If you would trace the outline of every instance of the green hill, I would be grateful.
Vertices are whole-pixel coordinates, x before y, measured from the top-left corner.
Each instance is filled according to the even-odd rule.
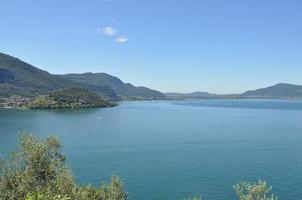
[[[288,84],[284,83],[280,83],[270,87],[255,90],[251,90],[246,92],[241,95],[242,96],[246,98],[248,97],[249,98],[302,98],[302,86],[298,85]]]
[[[40,94],[45,94],[50,91],[63,87],[67,84],[62,80],[52,75],[47,72],[34,67],[16,58],[0,53],[0,96],[7,97],[14,95],[27,96],[32,96]]]
[[[48,72],[37,68],[17,58],[1,53],[0,54],[0,97],[4,97],[6,98],[14,95],[18,95],[24,97],[34,97],[40,95],[44,95],[59,89],[66,88],[76,87],[90,90],[108,99],[117,100],[121,98],[148,99],[161,99],[165,97],[162,93],[143,87],[136,87],[130,84],[126,84],[117,78],[105,73],[92,74],[92,73],[79,74],[57,75],[51,74]]]
[[[25,108],[34,109],[49,109],[72,108],[77,108],[100,107],[111,107],[115,105],[115,104],[90,91],[86,89],[75,88],[71,88],[69,89],[62,89],[51,93],[47,95],[40,96],[36,98],[31,102],[30,102],[24,106]]]
[[[15,95],[26,97],[33,97],[39,95],[48,94],[49,92],[64,88],[76,87],[88,89],[97,93],[100,95],[110,99],[117,99],[117,95],[109,87],[103,86],[97,87],[86,84],[82,84],[74,82],[67,80],[60,76],[51,74],[46,71],[37,68],[18,59],[8,55],[0,53],[0,97],[9,97]]]
[[[144,87],[136,87],[129,83],[125,83],[116,77],[110,75],[105,73],[85,73],[83,74],[70,74],[62,75],[65,79],[76,82],[81,83],[89,84],[95,86],[95,87],[104,86],[104,85],[110,87],[116,94],[120,96],[124,99],[130,98],[139,99],[164,99],[165,95],[160,92]]]

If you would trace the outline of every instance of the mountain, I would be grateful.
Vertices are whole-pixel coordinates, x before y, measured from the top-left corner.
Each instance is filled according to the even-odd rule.
[[[280,83],[273,86],[265,88],[255,90],[251,90],[241,94],[242,97],[247,98],[302,98],[302,86],[300,85],[296,85],[284,83]]]
[[[9,97],[13,95],[17,95],[25,97],[32,97],[49,93],[49,92],[64,88],[76,87],[88,89],[97,93],[102,96],[112,99],[117,99],[117,95],[109,87],[103,86],[97,87],[90,85],[85,84],[81,84],[64,79],[60,76],[51,74],[46,71],[37,68],[18,59],[8,55],[0,53],[0,97]]]
[[[209,99],[250,99],[254,98],[263,99],[267,98],[268,99],[302,99],[302,86],[300,85],[296,85],[284,83],[281,83],[268,87],[254,90],[250,90],[241,94],[227,94],[225,95],[213,94],[205,92],[182,93],[165,93],[166,96],[170,99],[184,99],[189,98],[202,99],[200,98]]]
[[[136,87],[129,83],[125,83],[116,77],[110,75],[105,73],[86,73],[82,74],[71,74],[61,75],[64,79],[75,82],[85,84],[89,84],[96,87],[103,86],[107,86],[111,88],[115,93],[124,99],[158,99],[164,99],[165,95],[160,92],[144,87]]]
[[[64,87],[64,81],[59,78],[59,79],[45,71],[41,70],[30,65],[16,58],[0,53],[0,96],[5,96],[5,97],[13,95],[29,96],[33,96],[37,94],[41,94],[46,93],[53,90]]]
[[[143,87],[136,87],[130,84],[126,84],[117,78],[104,73],[96,74],[89,73],[73,75],[55,75],[43,70],[37,68],[17,58],[1,53],[0,54],[0,97],[4,97],[6,98],[15,95],[26,97],[34,97],[40,95],[44,95],[59,89],[76,87],[77,88],[87,89],[96,93],[110,100],[117,100],[121,98],[117,96],[145,99],[151,99],[164,98],[164,95],[160,92]]]
[[[203,92],[197,91],[198,92],[186,93],[176,93],[178,92],[165,93],[165,95],[169,98],[197,98],[212,97],[216,95],[214,94],[212,94],[207,92]]]
[[[43,70],[37,68],[17,58],[1,53],[0,54],[0,98],[6,98],[16,95],[24,97],[34,97],[40,95],[45,95],[56,90],[70,88],[78,88],[87,89],[101,96],[111,100],[126,99],[165,99],[165,95],[163,93],[144,87],[136,87],[129,83],[124,83],[118,78],[105,73],[93,73],[75,74],[55,75]],[[167,98],[277,98],[289,98],[293,99],[298,98],[302,98],[302,86],[283,83],[281,83],[270,87],[248,91],[242,94],[222,95],[211,94],[206,92],[180,93],[166,93]]]

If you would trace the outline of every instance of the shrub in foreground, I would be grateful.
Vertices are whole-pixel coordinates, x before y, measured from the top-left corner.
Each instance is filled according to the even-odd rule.
[[[241,181],[237,183],[234,187],[235,192],[239,200],[277,200],[277,197],[275,197],[271,194],[270,193],[272,188],[268,186],[266,182],[259,180],[259,181],[255,183],[245,182]],[[195,197],[188,199],[191,200],[202,200],[201,196],[195,196]]]
[[[270,193],[272,188],[268,186],[266,182],[260,180],[256,183],[242,182],[237,183],[234,187],[234,189],[237,195],[240,200],[277,200],[277,197],[275,197],[271,194]]]
[[[1,162],[0,177],[0,200],[70,200],[123,200],[127,199],[127,195],[124,189],[123,184],[119,178],[115,176],[111,177],[111,184],[101,184],[101,186],[97,188],[92,186],[81,186],[77,185],[69,169],[65,163],[65,158],[61,152],[61,143],[54,137],[49,137],[45,140],[40,139],[28,134],[22,134],[20,137],[20,143],[15,151],[11,155],[9,159]]]

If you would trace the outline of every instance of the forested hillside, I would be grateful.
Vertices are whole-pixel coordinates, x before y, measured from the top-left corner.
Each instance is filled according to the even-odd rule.
[[[34,97],[38,95],[43,95],[59,89],[66,88],[76,87],[90,90],[110,100],[116,100],[125,98],[136,99],[162,99],[166,96],[159,92],[145,87],[136,87],[130,84],[126,84],[117,78],[105,73],[99,73],[95,74],[89,73],[82,74],[56,75],[50,73],[33,66],[17,58],[1,53],[0,54],[0,97],[4,97],[6,98],[14,95],[18,95],[24,97]]]

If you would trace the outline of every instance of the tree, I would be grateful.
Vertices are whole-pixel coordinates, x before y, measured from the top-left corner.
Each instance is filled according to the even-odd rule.
[[[112,176],[110,184],[103,184],[98,188],[87,186],[82,187],[77,185],[74,180],[74,178],[65,163],[65,157],[61,152],[62,145],[56,137],[49,137],[44,140],[38,138],[32,135],[26,134],[22,134],[20,137],[20,143],[17,148],[6,161],[1,161],[0,176],[0,199],[7,200],[62,200],[66,200],[70,199],[75,200],[126,200],[127,196],[122,183],[118,177]]]
[[[257,183],[241,182],[237,183],[234,187],[234,189],[236,193],[240,200],[277,200],[277,198],[270,194],[272,188],[267,186],[267,183],[264,181],[259,180]]]

